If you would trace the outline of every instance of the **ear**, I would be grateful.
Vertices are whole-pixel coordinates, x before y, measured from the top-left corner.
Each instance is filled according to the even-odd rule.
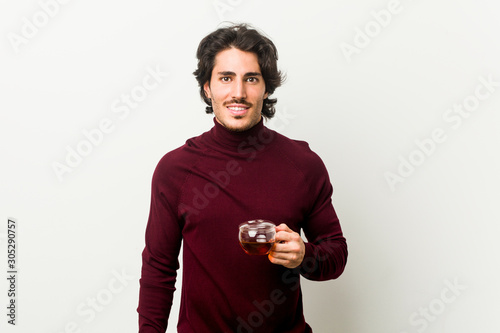
[[[269,95],[267,91],[264,95],[264,99],[268,98],[268,94]]]
[[[206,97],[210,99],[212,98],[211,95],[209,81],[207,81],[204,85],[203,87],[205,92]]]

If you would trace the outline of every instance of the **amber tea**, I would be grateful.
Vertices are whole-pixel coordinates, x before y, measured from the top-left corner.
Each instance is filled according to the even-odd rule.
[[[264,255],[269,253],[271,249],[274,244],[274,241],[266,242],[252,242],[240,241],[240,244],[243,249],[247,254],[252,255]]]
[[[264,255],[268,254],[274,245],[275,237],[275,225],[271,221],[263,220],[254,220],[243,223],[239,227],[239,240],[242,248],[248,255]]]

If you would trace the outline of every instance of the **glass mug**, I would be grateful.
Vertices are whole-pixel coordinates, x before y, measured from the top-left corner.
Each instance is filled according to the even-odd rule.
[[[248,221],[239,225],[239,239],[240,245],[245,252],[250,255],[265,255],[269,253],[273,246],[275,241],[275,224],[270,221],[258,219],[254,220]]]

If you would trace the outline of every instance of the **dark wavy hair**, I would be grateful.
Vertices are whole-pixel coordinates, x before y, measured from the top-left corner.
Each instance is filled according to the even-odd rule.
[[[200,43],[197,51],[198,65],[196,71],[193,72],[198,82],[200,89],[200,95],[207,105],[206,113],[213,113],[211,101],[205,94],[203,87],[205,83],[210,81],[215,62],[216,55],[220,52],[231,48],[235,48],[243,51],[256,53],[268,96],[263,102],[263,107],[261,112],[264,117],[269,119],[274,116],[277,99],[269,99],[269,96],[284,82],[284,77],[277,67],[278,53],[276,48],[272,41],[247,24],[237,24],[226,27],[220,28],[206,36]]]

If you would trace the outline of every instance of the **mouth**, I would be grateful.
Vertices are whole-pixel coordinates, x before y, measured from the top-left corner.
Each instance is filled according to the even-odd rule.
[[[243,104],[230,104],[226,106],[230,113],[235,116],[239,116],[243,115],[249,110],[250,106]]]

